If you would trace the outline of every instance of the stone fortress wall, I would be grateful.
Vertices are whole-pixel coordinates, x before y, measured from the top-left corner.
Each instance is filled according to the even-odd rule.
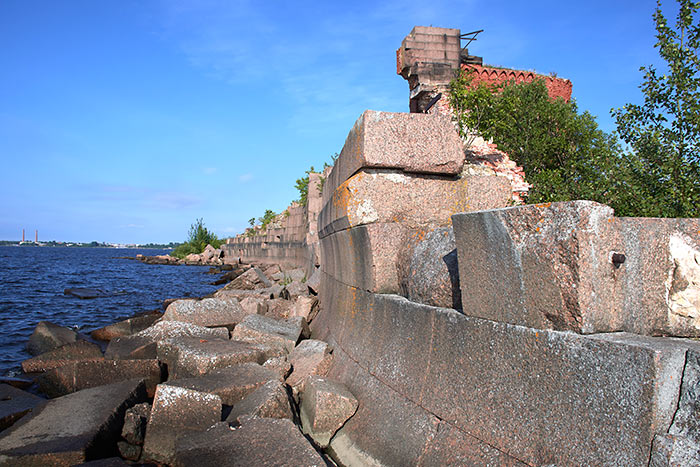
[[[316,195],[307,209],[290,212],[287,223],[260,236],[233,239],[227,246],[245,260],[293,263],[311,268],[318,263],[321,277],[321,311],[312,324],[312,334],[334,345],[334,358],[329,377],[345,384],[360,402],[357,412],[330,441],[334,457],[345,465],[501,465],[508,466],[573,465],[698,465],[700,461],[700,343],[695,338],[700,337],[700,219],[617,218],[608,206],[586,201],[512,207],[513,181],[494,172],[476,170],[449,117],[440,113],[393,113],[366,111],[353,126],[335,166],[327,175],[321,196]]]

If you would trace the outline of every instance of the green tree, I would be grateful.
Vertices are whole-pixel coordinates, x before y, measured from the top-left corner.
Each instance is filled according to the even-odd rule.
[[[700,61],[697,54],[700,43],[700,24],[696,16],[700,3],[687,0],[678,0],[679,9],[674,28],[669,25],[658,0],[654,16],[657,42],[655,46],[665,64],[662,71],[653,66],[640,67],[645,76],[640,87],[644,95],[643,105],[628,104],[611,112],[616,121],[620,138],[627,144],[629,149],[625,156],[640,193],[632,200],[634,211],[643,216],[670,217],[700,217],[700,94],[697,87],[700,82]]]
[[[258,218],[258,220],[261,224],[262,230],[266,230],[268,225],[274,220],[277,215],[274,211],[268,209],[264,212],[263,216]]]
[[[183,258],[189,254],[201,254],[209,243],[215,248],[219,248],[222,242],[216,235],[208,230],[205,226],[201,217],[192,224],[188,233],[187,241],[174,249],[171,255],[179,258]]]
[[[471,75],[463,72],[450,84],[450,100],[461,135],[465,137],[477,133],[493,141],[514,160],[524,168],[527,179],[532,185],[527,202],[562,201],[576,199],[587,199],[602,202],[624,211],[625,197],[624,182],[628,180],[627,171],[621,158],[616,155],[621,151],[614,138],[599,129],[593,116],[589,112],[579,113],[575,102],[569,103],[560,98],[551,99],[543,80],[526,83],[509,82],[498,86],[491,86],[483,84],[473,85]]]

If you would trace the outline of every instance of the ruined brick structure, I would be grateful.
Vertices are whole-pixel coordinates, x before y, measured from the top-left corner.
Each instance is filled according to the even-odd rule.
[[[357,411],[330,440],[329,452],[340,465],[420,465],[577,466],[581,465],[660,466],[700,465],[700,431],[697,414],[700,379],[700,343],[688,337],[700,337],[700,220],[617,218],[610,207],[587,201],[509,207],[513,185],[507,178],[475,169],[448,115],[365,111],[353,126],[335,166],[329,171],[315,210],[309,207],[295,225],[303,228],[288,238],[292,223],[251,238],[238,237],[226,246],[240,253],[241,259],[279,262],[280,258],[305,265],[318,252],[321,310],[311,325],[312,336],[332,344],[334,358],[328,377],[345,384],[360,403]],[[481,140],[484,153],[493,149]],[[305,236],[304,228],[320,240]]]
[[[453,113],[448,100],[448,85],[460,69],[472,71],[474,85],[481,83],[496,85],[511,81],[516,82],[529,82],[539,79],[544,81],[551,98],[561,98],[568,102],[571,98],[572,84],[569,80],[541,75],[531,71],[514,70],[500,67],[484,66],[481,58],[470,55],[466,49],[461,47],[461,35],[459,29],[416,26],[403,41],[401,46],[397,51],[397,72],[408,81],[410,92],[409,108],[412,113],[441,113],[452,117]],[[531,185],[526,182],[523,170],[493,144],[484,141],[476,135],[466,138],[464,150],[467,158],[466,170],[472,174],[492,174],[505,177],[511,182],[512,198],[515,203],[522,203]]]

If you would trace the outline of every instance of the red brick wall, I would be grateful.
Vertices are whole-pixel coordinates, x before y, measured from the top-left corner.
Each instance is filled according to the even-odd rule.
[[[500,84],[509,81],[514,81],[518,83],[525,82],[530,82],[536,79],[544,79],[547,88],[551,98],[562,97],[566,102],[570,102],[572,91],[572,84],[570,80],[542,75],[529,71],[495,68],[469,64],[461,64],[462,70],[471,70],[473,74],[475,83],[479,83],[483,82],[491,84]]]

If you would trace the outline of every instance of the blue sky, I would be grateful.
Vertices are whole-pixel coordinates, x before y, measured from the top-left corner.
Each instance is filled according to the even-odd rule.
[[[484,57],[485,63],[549,73],[570,79],[580,109],[592,112],[606,132],[614,129],[608,110],[639,100],[640,66],[657,62],[652,17],[655,0],[565,2],[559,1],[395,1],[315,2],[179,0],[62,0],[0,0],[0,162],[3,175],[0,187],[0,239],[19,239],[23,227],[31,238],[38,228],[40,239],[137,243],[183,241],[191,222],[200,217],[220,238],[242,232],[249,219],[269,209],[280,212],[298,195],[293,184],[312,164],[318,168],[342,147],[351,125],[364,110],[408,111],[408,85],[396,72],[395,51],[415,24],[460,28],[463,32],[485,29],[469,52]]]

